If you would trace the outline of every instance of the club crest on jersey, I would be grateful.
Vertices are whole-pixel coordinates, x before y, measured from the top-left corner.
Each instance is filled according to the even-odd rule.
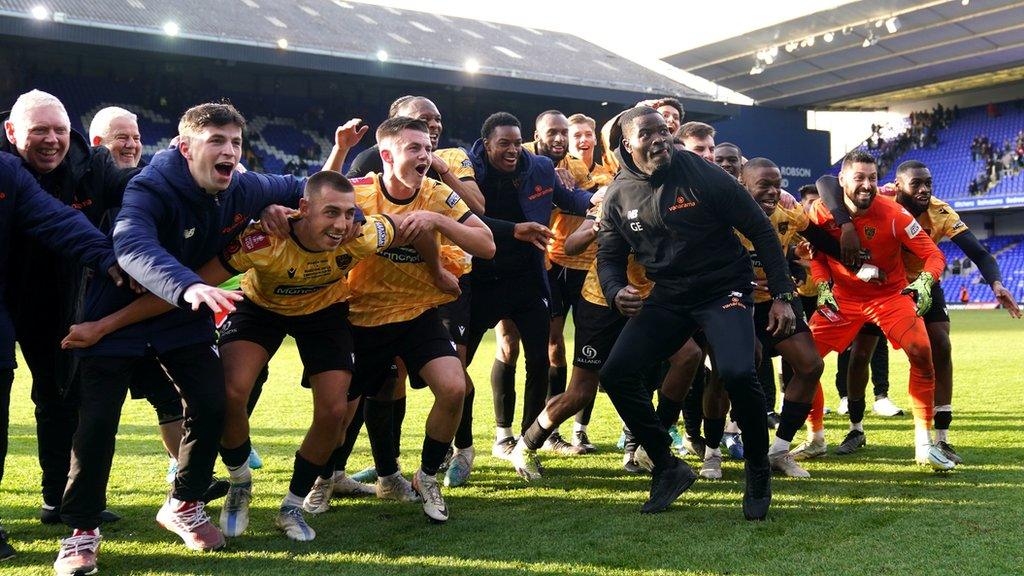
[[[778,224],[778,228],[779,234],[786,234],[789,228],[789,222],[781,222]]]
[[[185,239],[188,239],[193,237],[197,228],[194,227],[184,230],[183,235]]]
[[[269,236],[262,232],[254,232],[242,238],[242,247],[245,252],[250,252],[270,246],[271,242]]]
[[[864,226],[864,233],[867,240],[873,239],[877,231],[875,227],[869,226]]]
[[[353,259],[351,255],[347,254],[343,254],[335,257],[336,264],[339,269],[344,270],[352,263]]]
[[[449,208],[453,208],[462,198],[456,193],[452,192],[448,197],[445,202]]]

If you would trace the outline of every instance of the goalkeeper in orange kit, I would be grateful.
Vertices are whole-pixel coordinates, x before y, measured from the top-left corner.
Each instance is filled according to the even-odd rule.
[[[843,351],[849,345],[865,322],[872,322],[880,327],[894,348],[904,350],[910,362],[909,392],[912,400],[915,425],[915,461],[938,470],[948,470],[956,466],[932,443],[931,428],[935,380],[928,335],[921,317],[931,306],[930,289],[945,267],[945,260],[941,252],[913,216],[889,198],[878,196],[878,173],[875,158],[861,152],[853,152],[844,159],[839,177],[844,193],[844,202],[852,217],[852,226],[860,240],[862,266],[852,270],[828,255],[817,253],[811,263],[812,275],[819,288],[819,313],[812,318],[810,327],[820,354]],[[805,459],[825,455],[826,449],[823,421],[823,395],[820,384],[809,417],[810,439],[794,450],[794,459]],[[810,220],[838,239],[842,232],[825,205],[819,201],[811,209]],[[908,250],[923,261],[922,272],[908,286],[901,250]]]

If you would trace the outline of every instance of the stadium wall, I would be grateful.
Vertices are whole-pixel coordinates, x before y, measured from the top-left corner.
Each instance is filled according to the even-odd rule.
[[[737,112],[729,119],[715,122],[716,142],[733,142],[741,147],[744,155],[748,159],[760,156],[767,157],[779,165],[782,172],[784,189],[794,193],[803,184],[811,184],[829,169],[830,137],[828,132],[806,129],[806,111],[789,110],[760,107],[736,107]]]
[[[994,236],[1024,235],[1024,212],[1017,211],[1007,213],[999,212],[966,213],[961,215],[964,222],[979,238],[984,239]]]

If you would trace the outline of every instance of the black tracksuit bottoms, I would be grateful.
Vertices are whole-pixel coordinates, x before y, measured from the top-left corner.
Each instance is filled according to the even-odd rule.
[[[511,320],[519,331],[525,358],[526,372],[525,392],[521,431],[525,432],[543,410],[546,404],[549,371],[548,343],[550,327],[549,295],[541,277],[537,275],[517,278],[488,281],[472,278],[471,312],[469,334],[467,341],[467,365],[472,362],[483,336],[502,319]],[[514,386],[509,390],[493,390],[496,419],[496,425],[500,427],[511,427],[514,419],[515,394]]]
[[[61,508],[61,519],[73,529],[92,529],[100,525],[100,514],[106,507],[106,490],[110,474],[120,416],[132,375],[145,357],[122,357],[95,356],[81,358],[80,404],[78,426],[73,438],[70,470]],[[159,361],[179,389],[185,404],[184,434],[179,452],[177,475],[172,493],[173,498],[185,501],[200,500],[210,484],[223,428],[226,397],[223,368],[215,345],[211,342],[191,345],[158,354]]]
[[[656,415],[649,391],[645,385],[645,375],[650,366],[668,359],[699,328],[703,330],[716,362],[716,369],[731,399],[736,419],[742,430],[746,459],[751,466],[758,468],[767,466],[768,436],[764,394],[758,382],[754,363],[755,339],[752,314],[753,306],[749,295],[725,292],[723,296],[693,304],[682,301],[683,297],[660,294],[657,287],[638,315],[627,322],[600,373],[601,384],[626,425],[648,453],[657,468],[671,459],[670,437]]]

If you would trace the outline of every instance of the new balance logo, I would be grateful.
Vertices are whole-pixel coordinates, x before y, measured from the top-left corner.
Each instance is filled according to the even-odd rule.
[[[638,211],[639,210],[635,209],[633,210],[629,210],[627,213],[627,218],[631,219],[635,219],[638,218]]]

